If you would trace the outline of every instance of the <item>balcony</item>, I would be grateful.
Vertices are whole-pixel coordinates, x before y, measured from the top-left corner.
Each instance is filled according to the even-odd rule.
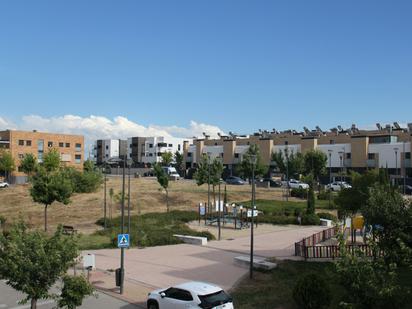
[[[366,162],[366,166],[370,168],[375,168],[377,164],[377,163],[375,159],[368,159]]]

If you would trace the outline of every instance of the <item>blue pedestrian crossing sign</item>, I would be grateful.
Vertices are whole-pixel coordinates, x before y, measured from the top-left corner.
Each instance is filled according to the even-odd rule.
[[[130,245],[129,238],[129,234],[118,234],[118,248],[128,248]]]

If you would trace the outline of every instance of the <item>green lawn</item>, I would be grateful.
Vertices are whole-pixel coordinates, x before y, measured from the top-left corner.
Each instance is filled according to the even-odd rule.
[[[279,263],[277,268],[269,272],[255,272],[255,277],[252,282],[248,277],[243,279],[239,284],[231,293],[234,299],[235,308],[240,309],[258,308],[263,309],[274,309],[278,308],[289,309],[298,309],[292,297],[293,288],[300,277],[309,273],[314,272],[322,275],[328,283],[332,292],[332,302],[330,308],[339,308],[338,305],[346,291],[338,282],[338,277],[336,273],[334,264],[329,262],[305,262],[285,261]],[[412,273],[411,269],[405,269],[400,271],[401,277],[401,284],[406,287],[411,288],[412,282]],[[405,308],[409,308],[407,304]]]
[[[190,229],[185,223],[192,221],[197,219],[197,213],[190,211],[172,211],[169,213],[150,213],[138,216],[131,216],[131,227],[130,238],[133,246],[148,247],[162,245],[176,244],[181,242],[172,234],[180,234],[198,236],[203,236],[213,240],[213,235],[208,232],[200,232]],[[121,233],[120,224],[121,224],[120,217],[108,222],[109,229],[98,231],[90,235],[80,235],[79,243],[82,250],[86,249],[113,248],[117,247],[117,235]],[[97,224],[102,225],[104,220],[100,219]],[[127,225],[127,218],[124,223]]]

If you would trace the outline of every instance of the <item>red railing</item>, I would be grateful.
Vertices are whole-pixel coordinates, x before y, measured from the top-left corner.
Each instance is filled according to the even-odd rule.
[[[305,259],[324,258],[336,258],[341,256],[340,248],[339,245],[316,245],[326,240],[330,239],[337,234],[338,229],[334,227],[320,232],[303,239],[302,241],[295,243],[295,256],[305,257]],[[349,244],[345,246],[347,252],[354,254],[360,252],[367,256],[372,256],[375,254],[369,245],[363,244]],[[378,255],[382,257],[383,252],[379,252]]]

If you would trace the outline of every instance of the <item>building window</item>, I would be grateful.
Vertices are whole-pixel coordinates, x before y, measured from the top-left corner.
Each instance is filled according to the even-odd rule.
[[[163,153],[159,152],[158,151],[157,156],[161,157],[159,156],[162,156],[162,154]]]
[[[330,140],[330,144],[335,144],[335,140]]]
[[[192,157],[192,153],[190,152],[188,152],[187,155],[187,157]]]
[[[158,143],[157,146],[160,147],[167,147],[167,143]]]
[[[411,152],[405,152],[405,159],[411,159]]]
[[[18,143],[19,146],[24,146],[24,140],[19,140]]]
[[[220,155],[223,159],[224,156],[224,153],[220,153]]]
[[[26,146],[31,146],[32,145],[32,141],[30,140],[26,140]]]
[[[153,144],[149,144],[149,148],[153,148]]]
[[[284,141],[286,142],[283,144],[288,145],[288,141]]]
[[[64,143],[63,142],[59,142],[59,147],[64,147]]]
[[[49,149],[51,147],[53,147],[53,142],[52,141],[48,141],[48,145]]]
[[[234,158],[239,158],[239,153],[235,153],[234,156]]]
[[[24,159],[24,154],[20,153],[18,155],[19,160],[20,159]]]
[[[80,164],[81,162],[81,155],[76,154],[75,157],[75,162],[76,164]]]
[[[346,159],[351,159],[351,153],[346,153]]]
[[[75,145],[76,149],[74,149],[78,152],[82,151],[81,150],[82,144],[80,143],[76,143]]]
[[[153,157],[153,153],[149,153],[149,157]]]
[[[178,145],[178,151],[182,150],[181,149],[181,145],[179,143]]]
[[[213,144],[216,146],[219,144],[216,142]]]
[[[65,143],[65,147],[68,148],[70,148],[70,143]]]
[[[168,147],[173,147],[173,144],[168,144]]]
[[[368,153],[368,160],[374,160],[375,158],[375,153]]]

